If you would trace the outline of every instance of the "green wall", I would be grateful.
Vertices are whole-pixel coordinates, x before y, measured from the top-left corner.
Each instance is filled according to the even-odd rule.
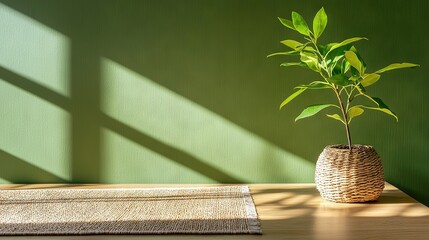
[[[288,17],[293,9],[310,19],[322,5],[330,19],[322,41],[336,41],[355,36],[366,36],[370,41],[359,43],[359,48],[371,71],[393,62],[407,61],[421,63],[421,68],[388,73],[369,91],[383,99],[400,117],[399,123],[382,114],[369,112],[351,125],[353,142],[374,145],[383,159],[387,180],[424,203],[429,205],[428,116],[426,105],[429,99],[427,80],[429,21],[429,4],[426,0],[416,1],[318,1],[177,0],[147,1],[35,1],[0,0],[0,182],[98,182],[115,183],[264,182],[313,182],[315,160],[325,145],[345,142],[344,130],[336,123],[322,116],[294,123],[294,119],[305,105],[333,97],[309,93],[282,111],[278,111],[278,105],[292,90],[294,85],[316,79],[315,74],[298,69],[285,70],[279,67],[283,59],[266,59],[267,54],[283,49],[279,40],[300,37],[283,28],[277,21],[276,16]]]

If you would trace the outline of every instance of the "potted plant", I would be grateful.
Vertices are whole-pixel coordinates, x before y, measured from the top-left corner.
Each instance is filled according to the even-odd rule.
[[[319,74],[320,80],[296,86],[296,90],[280,104],[280,109],[307,90],[330,90],[336,97],[337,103],[329,103],[315,104],[307,107],[296,117],[295,121],[313,116],[323,110],[328,109],[332,111],[325,116],[344,124],[347,140],[347,144],[328,145],[322,152],[317,160],[315,178],[316,185],[322,197],[328,200],[336,202],[363,202],[376,200],[380,195],[384,187],[384,175],[380,157],[372,146],[366,145],[352,144],[349,125],[353,119],[361,115],[367,110],[375,110],[389,115],[398,120],[398,118],[380,98],[371,96],[366,89],[379,81],[381,74],[391,70],[419,66],[412,63],[395,63],[373,72],[368,72],[367,68],[354,43],[367,39],[363,37],[353,37],[337,43],[320,44],[319,39],[328,23],[328,18],[323,7],[316,14],[313,20],[313,26],[311,31],[303,17],[298,12],[292,12],[291,20],[279,18],[281,24],[288,28],[301,34],[304,38],[303,42],[288,39],[280,42],[288,48],[288,51],[274,53],[267,56],[284,56],[297,57],[298,61],[281,63],[283,67],[297,66],[306,68]]]

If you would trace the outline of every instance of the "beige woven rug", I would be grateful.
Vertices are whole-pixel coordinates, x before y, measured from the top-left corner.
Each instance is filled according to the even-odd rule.
[[[71,235],[94,234],[260,234],[261,230],[254,204],[247,186],[226,186],[222,187],[133,189],[45,189],[23,190],[0,190],[0,235]]]

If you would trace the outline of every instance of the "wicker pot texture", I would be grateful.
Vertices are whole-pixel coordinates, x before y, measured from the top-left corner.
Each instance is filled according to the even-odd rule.
[[[383,168],[380,157],[372,146],[364,145],[352,145],[351,151],[347,145],[331,145],[324,148],[317,161],[316,168],[315,179],[317,188],[323,198],[327,200],[335,202],[350,203],[374,201],[380,196],[384,188],[384,175]]]

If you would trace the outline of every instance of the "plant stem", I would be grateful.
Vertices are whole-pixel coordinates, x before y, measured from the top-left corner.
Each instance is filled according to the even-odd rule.
[[[345,110],[340,94],[337,87],[333,84],[332,83],[332,88],[334,91],[338,99],[341,111],[343,116],[345,128],[346,128],[346,131],[348,146],[350,150],[352,149],[351,142],[351,138],[348,120],[346,112],[346,109],[348,110],[350,102],[350,97],[351,93],[350,92],[350,96],[346,89],[346,92],[348,97],[347,100],[347,107]],[[325,57],[321,54],[316,42],[316,40],[311,39],[311,41],[315,47],[316,51],[316,52],[322,63],[323,70],[328,74],[328,78],[333,76],[332,75],[332,69],[331,72],[328,68],[327,62],[325,61]],[[318,71],[324,80],[328,83],[330,83],[327,79],[323,74],[322,71]]]
[[[346,132],[348,144],[349,149],[351,150],[351,137],[350,132],[349,125],[346,112],[345,111],[344,105],[343,105],[341,97],[338,91],[338,89],[335,89],[334,91],[336,94],[337,98],[339,102],[340,107],[343,117],[346,130]]]

